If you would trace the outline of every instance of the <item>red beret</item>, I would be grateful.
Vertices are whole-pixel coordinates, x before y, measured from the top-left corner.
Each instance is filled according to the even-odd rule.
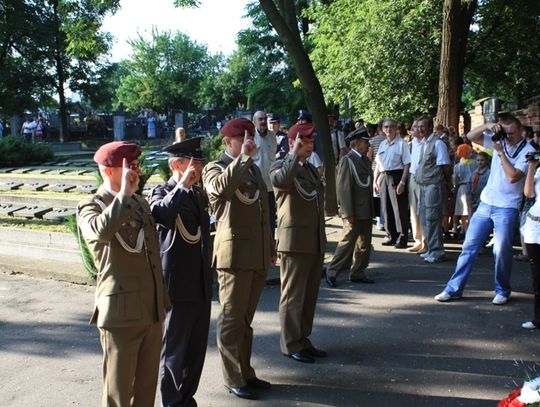
[[[301,123],[291,126],[288,132],[288,138],[291,139],[295,139],[298,133],[302,138],[312,138],[312,136],[315,130],[315,126],[311,123]]]
[[[108,167],[122,167],[124,157],[128,163],[138,158],[141,153],[141,149],[139,145],[134,143],[130,143],[123,141],[115,141],[102,145],[96,152],[93,157],[94,161],[101,165]]]
[[[249,135],[252,136],[254,135],[254,124],[250,121],[244,118],[237,118],[231,120],[227,122],[221,130],[221,134],[225,137],[244,137],[245,133],[245,130],[247,130]]]

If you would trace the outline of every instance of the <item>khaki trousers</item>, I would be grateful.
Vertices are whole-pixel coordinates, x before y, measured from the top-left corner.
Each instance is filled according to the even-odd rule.
[[[415,245],[423,244],[423,232],[421,223],[420,218],[418,214],[420,197],[420,185],[416,182],[414,173],[409,176],[409,193],[410,215],[411,226],[413,237],[415,241]]]
[[[162,323],[156,323],[145,326],[113,328],[99,328],[100,334],[100,339],[104,354],[103,367],[103,388],[102,407],[154,407],[162,340]]]
[[[322,272],[323,255],[317,253],[309,254],[299,253],[281,252],[281,268],[280,272],[281,282],[281,294],[279,308],[281,331],[280,344],[281,352],[286,355],[306,349],[312,346],[308,337],[311,333]]]
[[[337,246],[333,257],[327,268],[327,276],[336,277],[343,270],[350,268],[349,278],[352,279],[364,277],[364,272],[369,263],[371,250],[372,230],[372,224],[371,219],[361,220],[356,220],[351,224],[345,219],[343,219],[343,235],[341,240]]]
[[[219,285],[219,294],[221,306],[221,312],[217,319],[217,343],[222,362],[222,368],[225,384],[234,387],[246,387],[246,380],[255,377],[255,372],[250,363],[253,337],[253,332],[251,325],[261,293],[266,281],[267,270],[217,270]]]

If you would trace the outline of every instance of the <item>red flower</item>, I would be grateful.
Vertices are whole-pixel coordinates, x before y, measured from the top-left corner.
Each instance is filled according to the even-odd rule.
[[[521,392],[521,388],[517,388],[509,394],[506,398],[502,400],[498,403],[497,407],[525,407],[525,404],[518,400],[517,398],[520,396]]]

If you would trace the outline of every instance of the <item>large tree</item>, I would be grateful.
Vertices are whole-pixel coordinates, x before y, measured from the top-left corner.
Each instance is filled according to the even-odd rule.
[[[441,46],[438,108],[435,122],[448,126],[452,126],[457,130],[459,123],[459,116],[463,109],[462,98],[466,52],[471,23],[477,6],[477,0],[445,0],[443,10],[443,22]]]
[[[124,106],[127,110],[136,111],[142,107],[149,107],[161,112],[167,112],[171,110],[182,110],[191,113],[200,107],[200,96],[199,92],[210,60],[206,47],[193,42],[188,36],[182,33],[159,32],[154,28],[151,38],[147,40],[141,36],[131,42],[133,49],[133,56],[126,62],[129,74],[123,78],[117,92],[118,102]]]

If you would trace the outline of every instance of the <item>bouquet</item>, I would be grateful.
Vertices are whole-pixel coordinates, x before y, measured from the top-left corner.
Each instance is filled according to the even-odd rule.
[[[524,382],[523,386],[514,390],[505,398],[498,403],[498,407],[540,407],[540,375]]]

